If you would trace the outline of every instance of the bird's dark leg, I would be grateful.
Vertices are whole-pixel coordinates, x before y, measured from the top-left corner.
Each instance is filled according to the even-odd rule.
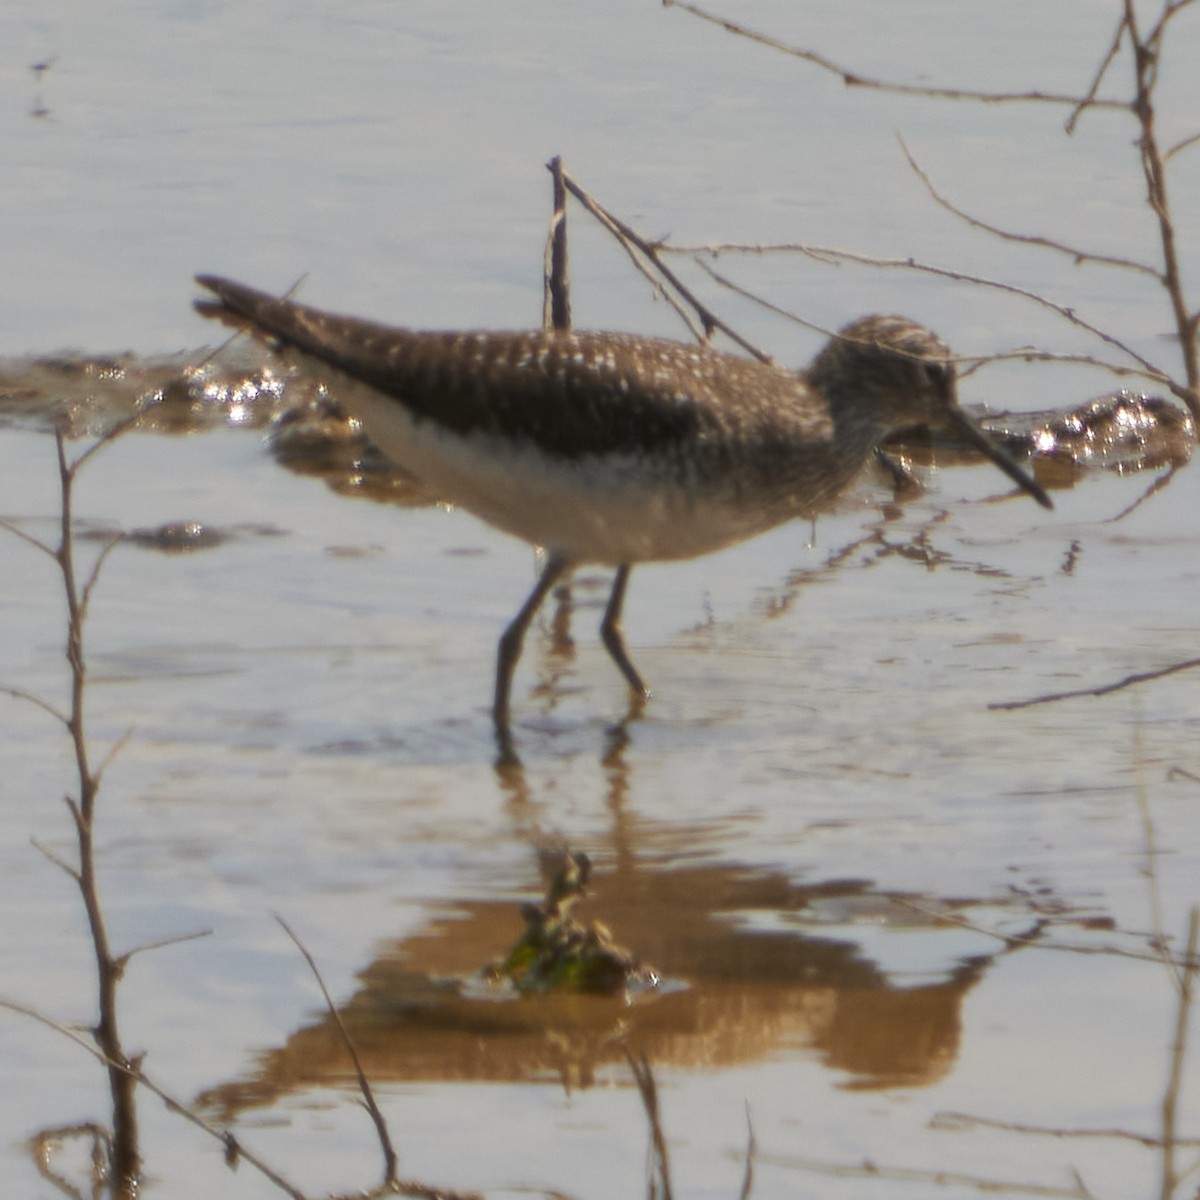
[[[600,628],[601,637],[604,645],[633,690],[644,698],[649,698],[650,691],[633,665],[626,651],[620,625],[624,597],[631,568],[630,564],[622,564],[617,570],[610,596]]]
[[[549,591],[570,565],[567,557],[551,552],[537,583],[517,615],[500,638],[498,649],[493,715],[497,730],[507,730],[509,722],[509,698],[513,673],[520,656],[527,627]]]

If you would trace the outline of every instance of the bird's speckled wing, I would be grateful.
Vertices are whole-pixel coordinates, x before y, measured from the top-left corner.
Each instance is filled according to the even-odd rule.
[[[832,436],[833,423],[826,405],[796,373],[697,346],[624,334],[520,332],[416,332],[316,310],[218,277],[200,276],[197,280],[220,299],[197,301],[197,309],[328,365],[403,403],[413,415],[462,434],[480,433],[530,441],[546,452],[564,459],[610,454],[670,454],[672,447],[718,444],[728,453],[740,444],[820,442]]]

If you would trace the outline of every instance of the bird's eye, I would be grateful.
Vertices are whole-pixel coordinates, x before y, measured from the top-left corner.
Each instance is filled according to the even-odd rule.
[[[940,392],[947,392],[952,384],[952,369],[948,364],[935,362],[923,362],[921,366],[925,378],[931,388]]]

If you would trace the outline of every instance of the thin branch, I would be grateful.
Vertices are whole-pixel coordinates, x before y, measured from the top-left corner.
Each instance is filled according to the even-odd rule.
[[[749,1200],[753,1184],[753,1168],[757,1145],[749,1104],[747,1103],[746,1109],[747,1129],[747,1143],[745,1159],[745,1167],[742,1184],[739,1194],[739,1200]]]
[[[134,727],[130,727],[112,744],[94,773],[94,778],[98,788],[107,769],[125,748],[132,737]]]
[[[1078,106],[1081,102],[1078,97],[1037,91],[1015,92],[984,92],[978,90],[904,84],[868,78],[841,66],[819,53],[792,45],[711,13],[685,0],[663,0],[664,7],[678,7],[729,32],[803,60],[839,77],[846,86],[874,89],[890,93],[928,97],[973,100],[989,103],[1012,102],[1043,102]],[[1128,106],[1116,100],[1092,100],[1093,107],[1124,108]]]
[[[1093,1195],[1076,1175],[1075,1186],[1070,1188],[976,1176],[936,1169],[928,1170],[882,1166],[872,1161],[865,1161],[859,1164],[843,1164],[802,1157],[776,1154],[760,1155],[760,1161],[779,1167],[806,1171],[841,1178],[858,1178],[962,1187],[989,1194],[1014,1194],[1053,1198],[1057,1200],[1094,1200]]]
[[[797,253],[828,263],[848,262],[865,266],[912,270],[957,282],[990,288],[1028,300],[1057,314],[1132,359],[1142,370],[1132,373],[1128,368],[1102,363],[1096,364],[1117,372],[1140,374],[1170,389],[1184,399],[1188,394],[1163,371],[1119,339],[1078,316],[1074,309],[1031,290],[1003,281],[941,267],[911,258],[882,258],[836,248],[789,243],[751,245],[734,243],[711,243],[704,245],[682,246],[662,245],[665,252],[709,255],[714,258],[723,253]],[[1013,357],[1029,357],[1027,351],[1017,351]],[[709,272],[721,282],[726,282],[714,272]]]
[[[51,704],[32,692],[6,685],[0,685],[0,693],[29,703],[60,722],[65,726],[69,726],[69,717]]]
[[[623,234],[620,222],[589,196],[585,197],[569,183],[567,185],[586,208],[616,239],[634,266],[649,283],[654,293],[672,307],[696,340],[700,342],[706,341],[705,331],[697,325],[680,300],[657,278],[638,252],[636,244]]]
[[[1141,494],[1124,508],[1112,516],[1105,519],[1103,523],[1115,523],[1124,519],[1168,485],[1174,476],[1186,464],[1174,462],[1164,472],[1145,488]]]
[[[648,1189],[649,1200],[672,1200],[669,1157],[659,1109],[657,1087],[650,1065],[644,1054],[635,1054],[626,1044],[623,1048],[639,1091],[650,1128],[652,1151],[652,1168]]]
[[[1154,940],[1160,952],[1161,960],[1169,973],[1177,991],[1185,987],[1185,976],[1189,968],[1187,957],[1182,963],[1176,961],[1170,953],[1163,914],[1161,889],[1157,869],[1157,850],[1154,820],[1143,779],[1143,772],[1139,769],[1137,773],[1136,799],[1141,824],[1145,865],[1144,872],[1147,882]],[[1140,769],[1144,761],[1141,740],[1141,729],[1140,724],[1134,728],[1135,750],[1134,758]]]
[[[30,838],[31,844],[40,853],[53,865],[65,872],[77,885],[80,881],[80,873],[77,867],[69,863],[41,843],[35,838]]]
[[[134,412],[115,424],[96,439],[92,444],[66,467],[72,479],[93,455],[119,438],[138,424],[141,420],[147,408],[157,405],[161,401],[153,396]]]
[[[91,569],[80,594],[80,617],[85,617],[90,603],[91,595],[100,575],[105,562],[114,549],[125,540],[126,534],[122,532],[111,536],[99,553]]]
[[[1197,944],[1200,933],[1200,909],[1193,907],[1190,911],[1183,972],[1178,982],[1178,1001],[1168,1080],[1161,1104],[1162,1122],[1162,1159],[1161,1200],[1172,1200],[1178,1180],[1175,1163],[1177,1109],[1183,1076],[1194,983],[1198,965],[1196,960]]]
[[[1164,162],[1169,161],[1172,157],[1193,145],[1200,143],[1200,131],[1181,140],[1168,149],[1163,155]]]
[[[93,452],[133,424],[128,418],[72,463],[68,463],[64,430],[56,426],[54,438],[60,485],[59,543],[56,555],[67,612],[66,658],[69,666],[70,704],[67,727],[73,748],[79,791],[78,803],[68,796],[64,798],[74,820],[78,850],[78,888],[88,924],[96,970],[98,1016],[93,1031],[98,1047],[110,1063],[107,1074],[112,1105],[113,1154],[110,1165],[116,1197],[130,1197],[137,1195],[141,1168],[136,1100],[136,1085],[128,1069],[136,1070],[141,1061],[126,1054],[120,1034],[118,1015],[118,986],[122,969],[112,953],[97,879],[93,834],[99,779],[89,766],[90,752],[86,732],[85,709],[87,669],[84,651],[85,603],[78,586],[74,550],[73,489],[77,471]]]
[[[1197,0],[1168,0],[1163,9],[1158,21],[1152,30],[1147,40],[1147,44],[1157,47],[1161,40],[1167,24],[1180,12],[1188,7]]]
[[[398,1157],[393,1146],[385,1119],[376,1102],[356,1048],[326,986],[313,957],[299,938],[280,914],[276,913],[274,918],[296,946],[306,961],[324,997],[328,1010],[351,1057],[365,1106],[375,1126],[384,1160],[384,1185],[389,1188],[397,1183]]]
[[[1010,948],[1028,948],[1084,955],[1098,955],[1127,958],[1142,962],[1161,964],[1163,960],[1162,952],[1153,953],[1129,950],[1113,945],[1083,945],[1047,940],[1041,936],[1047,923],[1044,919],[1036,921],[1029,933],[1004,933],[973,922],[957,914],[930,907],[909,899],[899,898],[898,903],[939,923],[963,929],[1002,941]]]
[[[114,968],[123,972],[129,961],[136,955],[212,936],[214,930],[210,928],[160,939],[137,946],[123,953],[114,960]]]
[[[1122,37],[1126,26],[1123,13],[1118,21],[1117,26],[1108,48],[1095,73],[1085,95],[1074,108],[1064,125],[1067,135],[1073,134],[1078,121],[1085,110],[1096,105],[1096,94],[1105,74],[1119,52]]]
[[[552,202],[552,216],[545,249],[544,266],[543,329],[563,332],[571,328],[570,286],[569,282],[566,201],[563,166],[561,156],[556,156],[546,165],[553,179]]]
[[[1014,360],[1026,362],[1033,361],[1093,366],[1117,376],[1147,379],[1171,388],[1171,381],[1156,370],[1150,371],[1100,359],[1092,355],[1058,353],[1025,346],[986,355],[955,356],[952,361],[961,368],[965,366],[964,375],[990,363]],[[721,286],[765,309],[803,327],[833,338],[840,335],[752,292],[717,271],[700,258],[695,258],[696,265]],[[849,252],[833,251],[852,260],[880,266],[912,266],[923,269],[912,261],[874,260]],[[777,246],[764,249],[785,249],[806,252],[815,248]],[[725,246],[727,250],[754,252],[755,247]],[[979,282],[965,276],[959,278],[968,282]],[[1009,286],[997,283],[1000,288]]]
[[[1148,275],[1161,283],[1163,274],[1150,265],[1127,258],[1086,251],[1049,238],[1010,231],[973,216],[950,201],[935,185],[927,172],[917,161],[902,135],[896,134],[903,152],[910,167],[924,186],[934,202],[970,226],[1003,240],[1052,250],[1070,257],[1078,264],[1086,262],[1129,270]]]
[[[1137,14],[1133,0],[1124,0],[1125,24],[1130,36],[1134,69],[1135,95],[1131,106],[1141,130],[1138,146],[1147,191],[1146,200],[1157,221],[1162,257],[1162,284],[1169,297],[1184,363],[1188,387],[1178,391],[1196,419],[1200,421],[1200,349],[1197,345],[1195,324],[1188,312],[1176,243],[1176,236],[1169,198],[1166,167],[1158,146],[1154,97],[1158,76],[1159,44],[1167,19],[1181,9],[1168,5],[1149,38],[1144,41],[1139,37]]]
[[[687,322],[700,341],[705,341],[718,329],[748,353],[763,362],[770,362],[770,357],[739,334],[699,300],[661,259],[662,243],[652,243],[642,237],[630,226],[601,205],[564,172],[564,184],[589,212],[610,230],[633,257],[630,247],[635,247],[694,310],[703,324],[704,334],[700,334],[683,313],[675,299],[668,293],[662,292]]]
[[[989,703],[988,709],[1006,711],[1025,708],[1072,698],[1088,696],[1100,697],[1134,685],[1169,676],[1176,673],[1200,667],[1200,658],[1180,662],[1157,670],[1131,674],[1116,682],[1100,686],[1046,694],[1022,700]]]
[[[1148,1149],[1159,1149],[1162,1145],[1162,1139],[1156,1136],[1118,1128],[1061,1128],[1006,1121],[955,1111],[943,1111],[934,1114],[930,1121],[930,1128],[961,1131],[969,1127],[981,1127],[1020,1134],[1050,1137],[1061,1139],[1085,1139],[1130,1140]],[[1178,1139],[1177,1145],[1200,1145],[1200,1139]]]
[[[0,529],[4,530],[53,559],[56,558],[56,553],[51,547],[37,538],[25,532],[9,520],[0,517]]]
[[[229,1131],[217,1128],[185,1103],[177,1099],[154,1082],[138,1067],[111,1059],[93,1042],[79,1032],[33,1008],[0,995],[0,1006],[30,1018],[66,1037],[95,1058],[111,1071],[122,1073],[160,1098],[170,1110],[178,1113],[220,1142],[228,1148],[231,1142],[237,1147],[237,1158],[247,1162],[277,1187],[296,1200],[308,1200],[305,1194],[254,1154],[240,1145]]]

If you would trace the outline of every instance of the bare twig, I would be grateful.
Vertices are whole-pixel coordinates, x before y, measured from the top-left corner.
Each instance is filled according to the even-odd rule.
[[[672,1200],[672,1192],[668,1151],[661,1121],[656,1083],[649,1062],[643,1053],[635,1054],[626,1044],[624,1051],[637,1084],[650,1129],[652,1154],[648,1182],[648,1200]]]
[[[1162,952],[1134,951],[1110,944],[1086,945],[1047,940],[1042,936],[1048,921],[1037,920],[1027,933],[1005,933],[978,924],[956,914],[937,909],[910,899],[899,898],[897,902],[940,923],[975,932],[1003,942],[1010,948],[1028,948],[1083,955],[1098,955],[1127,958],[1142,962],[1161,963],[1163,959]]]
[[[870,267],[911,270],[956,282],[983,287],[1019,297],[1051,311],[1126,355],[1138,365],[1136,369],[1086,356],[1052,354],[1031,348],[1020,348],[1001,354],[987,356],[988,361],[1015,358],[1029,360],[1082,362],[1100,367],[1118,375],[1139,375],[1170,389],[1185,400],[1188,393],[1166,373],[1127,344],[1079,316],[1071,306],[1060,303],[1031,290],[1008,282],[937,266],[912,258],[883,258],[837,248],[787,243],[751,245],[734,243],[711,243],[706,245],[664,245],[660,248],[666,253],[702,254],[715,258],[724,253],[797,253],[828,263],[847,262]],[[753,299],[757,299],[710,269],[713,279]],[[799,323],[809,325],[797,317]]]
[[[1200,131],[1182,139],[1169,148],[1163,155],[1164,161],[1168,161],[1177,154],[1190,147],[1200,142]]]
[[[738,333],[696,297],[663,261],[661,256],[662,242],[649,242],[626,223],[607,210],[564,172],[563,177],[565,186],[618,240],[641,270],[646,270],[637,257],[640,253],[696,313],[703,326],[703,332],[698,330],[672,295],[656,283],[658,290],[681,315],[699,341],[707,342],[718,329],[747,352],[761,361],[770,362],[770,357]]]
[[[294,1200],[308,1200],[305,1194],[238,1141],[231,1132],[216,1127],[185,1103],[179,1100],[149,1078],[139,1065],[110,1059],[99,1046],[75,1030],[31,1007],[0,995],[0,1007],[26,1016],[66,1037],[102,1063],[111,1072],[115,1071],[128,1077],[133,1085],[144,1087],[164,1102],[169,1110],[174,1111],[223,1144],[229,1157],[229,1148],[234,1146],[236,1159],[245,1161]]]
[[[1193,907],[1190,911],[1183,971],[1177,980],[1178,1000],[1168,1079],[1161,1104],[1162,1146],[1161,1200],[1172,1200],[1178,1181],[1175,1159],[1177,1112],[1186,1054],[1187,1036],[1191,1013],[1193,986],[1199,965],[1196,959],[1197,943],[1200,932],[1200,909]]]
[[[1070,255],[1077,261],[1137,271],[1158,279],[1168,296],[1183,359],[1184,377],[1177,380],[1148,361],[1124,341],[1079,318],[1072,309],[1022,288],[935,268],[931,273],[1021,295],[1049,308],[1131,358],[1148,377],[1169,388],[1200,421],[1200,309],[1190,308],[1185,294],[1168,191],[1166,165],[1173,155],[1200,141],[1200,133],[1188,136],[1164,152],[1158,141],[1154,103],[1164,32],[1169,22],[1195,0],[1167,0],[1148,35],[1141,34],[1133,0],[1124,0],[1122,14],[1082,98],[1038,92],[996,93],[931,86],[916,86],[869,78],[836,63],[816,51],[796,47],[714,15],[686,0],[664,0],[665,6],[675,6],[729,31],[799,58],[840,77],[847,86],[869,87],[895,93],[954,99],[1040,101],[1070,104],[1072,109],[1065,126],[1071,134],[1083,112],[1096,107],[1129,111],[1140,127],[1138,145],[1147,203],[1157,221],[1161,268],[1126,258],[1081,250],[1049,237],[1018,234],[971,216],[942,196],[905,148],[910,164],[922,179],[935,201],[968,223],[1004,240],[1020,242]],[[1126,44],[1133,63],[1134,92],[1128,101],[1099,98],[1099,89]],[[902,264],[924,271],[927,267],[911,262]]]
[[[759,1160],[775,1166],[805,1171],[840,1178],[858,1178],[904,1182],[913,1182],[942,1187],[961,1187],[988,1194],[1013,1194],[1052,1198],[1056,1200],[1094,1200],[1093,1195],[1077,1175],[1073,1188],[976,1176],[936,1169],[927,1170],[884,1166],[871,1161],[853,1165],[797,1156],[760,1153]]]
[[[926,170],[919,164],[902,135],[897,134],[900,145],[908,163],[935,203],[970,226],[1003,240],[1051,250],[1069,256],[1076,264],[1090,263],[1135,271],[1161,281],[1162,274],[1152,266],[1125,257],[1108,255],[1080,249],[1044,236],[1017,233],[992,224],[972,215],[953,203],[933,182]]]
[[[108,539],[97,556],[88,575],[80,594],[80,612],[81,618],[86,618],[92,593],[105,563],[113,550],[125,540],[124,532],[114,535]]]
[[[1166,487],[1184,464],[1177,462],[1171,464],[1161,475],[1156,478],[1144,489],[1142,493],[1117,513],[1105,519],[1104,523],[1115,523],[1124,519],[1155,495]]]
[[[42,844],[35,838],[31,838],[31,843],[35,849],[45,857],[50,863],[63,871],[78,885],[80,878],[79,870]]]
[[[203,929],[184,934],[175,935],[142,944],[124,952],[114,961],[114,965],[119,971],[123,971],[128,962],[136,955],[212,936],[213,929]]]
[[[930,1128],[937,1129],[961,1130],[967,1127],[982,1127],[1020,1134],[1050,1137],[1060,1139],[1095,1139],[1132,1141],[1148,1149],[1159,1149],[1163,1145],[1160,1137],[1119,1128],[1064,1128],[1005,1121],[957,1111],[941,1111],[931,1117]],[[1200,1145],[1200,1139],[1177,1139],[1176,1145]]]
[[[1186,955],[1183,962],[1177,962],[1170,953],[1163,915],[1162,897],[1157,868],[1158,849],[1156,843],[1155,827],[1141,767],[1143,762],[1140,723],[1134,725],[1134,760],[1138,767],[1135,793],[1142,831],[1145,876],[1148,888],[1151,920],[1155,944],[1177,990],[1184,986],[1184,977],[1190,968]]]
[[[356,1048],[326,986],[314,959],[303,943],[281,915],[276,912],[275,919],[299,950],[309,967],[324,997],[327,1007],[351,1058],[365,1106],[374,1124],[384,1159],[384,1171],[383,1184],[386,1188],[397,1185],[398,1157],[393,1146],[385,1119],[377,1104]]]
[[[547,330],[566,331],[572,327],[569,286],[566,199],[562,158],[556,155],[547,165],[553,180],[553,212],[545,250],[544,273],[543,328]]]
[[[129,728],[111,745],[95,772],[95,776],[98,786],[102,780],[104,773],[111,764],[127,746],[133,734],[133,729]]]
[[[1146,41],[1140,38],[1134,0],[1124,0],[1125,26],[1128,31],[1134,62],[1135,92],[1132,108],[1140,127],[1139,149],[1142,169],[1147,188],[1147,202],[1157,221],[1163,261],[1162,282],[1170,300],[1184,361],[1187,388],[1177,393],[1186,402],[1194,417],[1200,420],[1200,348],[1197,344],[1197,319],[1189,312],[1185,296],[1168,193],[1166,166],[1158,144],[1153,100],[1159,57],[1159,43],[1166,23],[1183,5],[1168,5]]]
[[[14,523],[6,519],[0,518],[0,528],[28,544],[34,548],[50,557],[55,559],[55,551],[48,545],[37,538],[27,533]]]
[[[1105,54],[1102,58],[1085,95],[1073,109],[1064,126],[1068,136],[1073,133],[1082,114],[1086,109],[1095,106],[1095,98],[1104,76],[1119,52],[1121,42],[1125,29],[1125,22],[1123,14],[1118,21],[1116,29]]]
[[[67,658],[70,671],[70,703],[67,726],[74,752],[79,791],[78,800],[66,798],[75,821],[78,850],[78,885],[88,922],[96,967],[98,1016],[93,1034],[108,1064],[109,1088],[113,1106],[113,1174],[117,1196],[133,1196],[138,1188],[140,1160],[134,1079],[130,1072],[136,1065],[124,1050],[118,1024],[117,991],[122,969],[111,949],[95,869],[93,833],[99,778],[91,768],[85,725],[86,666],[83,645],[86,598],[77,584],[74,555],[73,486],[77,472],[96,450],[132,427],[141,413],[122,422],[70,464],[67,460],[63,431],[54,432],[60,482],[60,538],[56,556],[67,606]],[[95,584],[94,570],[88,584]]]
[[[1100,697],[1141,683],[1163,678],[1184,671],[1200,667],[1200,658],[1182,661],[1160,669],[1132,674],[1110,684],[1041,695],[1023,700],[994,702],[987,706],[989,710],[1015,710],[1053,702],[1087,696]]]
[[[5,685],[0,685],[0,694],[4,694],[29,703],[38,708],[67,727],[69,719],[67,715],[39,696],[26,690]]]
[[[159,402],[154,399],[107,430],[73,461],[68,467],[64,458],[60,458],[62,465],[73,478],[93,455],[137,426],[144,415],[145,409]],[[61,430],[57,436],[62,437]]]
[[[746,1113],[747,1125],[747,1143],[745,1159],[745,1167],[742,1184],[739,1194],[739,1200],[749,1200],[753,1184],[753,1168],[757,1145],[749,1104],[747,1103]]]
[[[971,89],[905,84],[867,78],[814,51],[794,46],[729,20],[717,16],[685,0],[663,0],[664,7],[678,7],[706,21],[720,26],[729,32],[801,59],[839,77],[846,86],[868,88],[892,93],[936,98],[972,100],[990,103],[1011,102],[1043,102],[1079,106],[1082,102],[1078,97],[1037,91],[1013,92],[987,92]],[[1093,99],[1090,103],[1093,107],[1120,108],[1126,107],[1121,101]]]

